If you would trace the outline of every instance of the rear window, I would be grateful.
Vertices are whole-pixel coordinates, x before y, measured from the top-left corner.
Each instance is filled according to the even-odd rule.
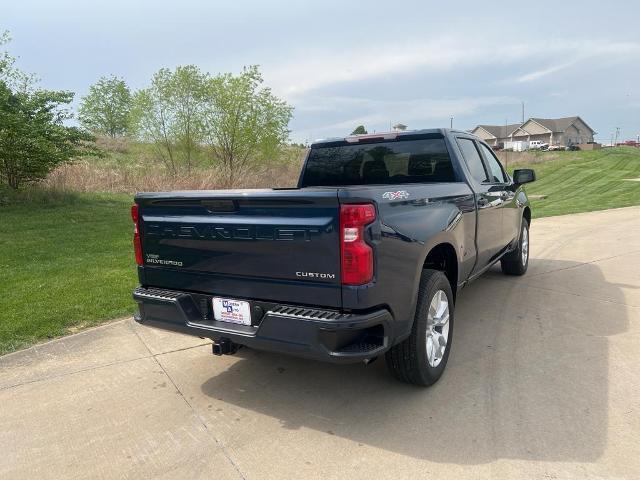
[[[365,144],[345,145],[312,148],[308,157],[301,186],[325,186],[445,182],[456,182],[455,174],[443,137],[426,139],[382,142]]]

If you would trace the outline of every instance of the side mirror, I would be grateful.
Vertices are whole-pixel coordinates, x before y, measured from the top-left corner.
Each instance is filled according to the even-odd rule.
[[[530,169],[519,169],[514,171],[513,176],[513,180],[515,184],[520,185],[532,182],[536,180],[536,175],[534,170]]]

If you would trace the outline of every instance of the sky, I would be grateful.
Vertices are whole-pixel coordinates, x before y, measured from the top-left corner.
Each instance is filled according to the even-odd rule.
[[[448,2],[418,1],[279,1],[237,0],[229,1],[183,0],[170,2],[146,0],[75,1],[65,0],[1,0],[0,30],[9,30],[13,39],[8,48],[22,70],[38,74],[42,87],[75,91],[78,100],[101,75],[123,76],[132,89],[144,88],[158,68],[194,64],[211,73],[238,72],[246,65],[259,64],[266,85],[295,108],[290,128],[292,141],[301,142],[348,134],[361,123],[371,132],[388,130],[394,123],[403,123],[411,129],[453,126],[468,130],[479,124],[517,123],[521,120],[524,101],[525,117],[549,118],[579,115],[597,132],[596,139],[608,142],[618,127],[622,139],[635,139],[640,132],[640,5],[637,0],[561,2],[465,1]]]

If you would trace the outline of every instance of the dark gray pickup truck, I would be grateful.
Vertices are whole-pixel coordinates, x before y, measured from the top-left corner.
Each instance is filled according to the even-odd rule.
[[[214,354],[232,354],[241,346],[336,362],[369,362],[384,353],[390,371],[401,381],[430,386],[442,375],[451,349],[456,296],[460,289],[499,260],[505,274],[522,275],[527,271],[531,212],[522,184],[536,180],[533,170],[516,170],[510,179],[488,145],[466,132],[444,129],[353,136],[316,142],[310,148],[296,189],[197,191],[137,194],[131,213],[135,225],[134,244],[140,284],[132,294],[139,307],[138,323],[213,339]]]

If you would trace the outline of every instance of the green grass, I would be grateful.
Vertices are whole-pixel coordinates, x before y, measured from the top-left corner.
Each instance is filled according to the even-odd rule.
[[[129,212],[131,196],[115,194],[73,194],[33,189],[17,195],[0,190],[0,355],[49,338],[60,336],[111,319],[132,314],[135,308],[130,294],[137,282],[131,242],[132,228]],[[526,187],[528,193],[549,195],[546,199],[532,201],[533,216],[538,217],[596,210],[640,204],[640,182],[629,182],[622,179],[640,177],[640,149],[618,148],[589,152],[540,153],[535,163],[521,166],[535,168],[539,180]],[[516,166],[509,164],[510,172]]]
[[[0,354],[5,353],[47,339],[70,333],[78,328],[95,325],[109,319],[131,314],[135,308],[130,294],[136,283],[136,273],[131,244],[132,226],[129,214],[131,197],[111,194],[61,194],[36,190],[17,196],[0,193]]]
[[[510,174],[514,168],[532,168],[536,171],[537,181],[524,187],[529,195],[548,195],[544,200],[531,200],[533,217],[540,217],[592,211],[636,205],[640,205],[640,182],[627,181],[623,179],[640,178],[640,149],[629,147],[579,152],[541,152],[538,159],[544,163],[509,165]],[[545,155],[553,160],[544,161]]]

